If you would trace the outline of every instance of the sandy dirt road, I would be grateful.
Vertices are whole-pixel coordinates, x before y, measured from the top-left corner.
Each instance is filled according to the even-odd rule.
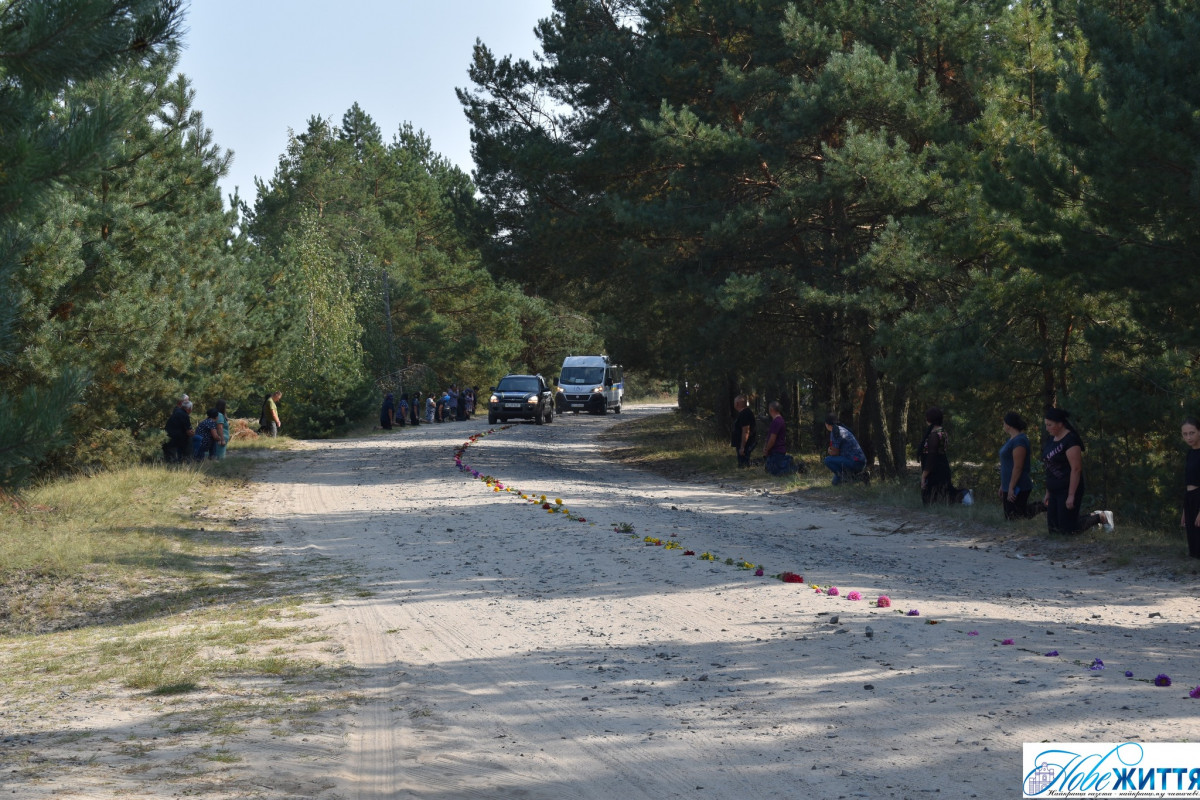
[[[343,643],[363,700],[344,714],[345,753],[286,766],[292,779],[333,776],[326,796],[439,800],[466,798],[836,798],[1019,797],[1023,741],[1195,741],[1200,738],[1200,705],[1187,691],[1200,682],[1196,585],[1118,572],[1104,574],[1015,552],[946,529],[933,517],[898,528],[896,521],[792,499],[674,482],[606,461],[597,432],[654,409],[631,409],[622,417],[559,416],[551,425],[518,424],[480,439],[463,454],[466,464],[525,492],[561,499],[588,524],[545,512],[456,470],[452,452],[487,421],[433,425],[357,440],[312,444],[268,473],[255,503],[278,559],[335,564],[359,577],[360,595],[325,608],[318,621]],[[843,593],[835,598],[768,577],[787,569]],[[717,563],[643,543],[643,536],[677,540],[685,549],[716,554]],[[767,578],[722,563],[726,557],[764,565]],[[1170,689],[1149,682],[1160,672],[1173,676]],[[617,522],[634,525],[636,537],[613,532]],[[872,607],[878,594],[890,595],[894,608]]]

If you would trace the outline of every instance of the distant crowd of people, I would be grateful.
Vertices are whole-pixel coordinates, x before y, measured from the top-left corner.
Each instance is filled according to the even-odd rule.
[[[424,396],[419,392],[414,392],[411,397],[406,393],[402,393],[397,403],[393,392],[386,392],[380,411],[380,427],[389,430],[397,426],[418,425],[422,420],[427,423],[438,423],[454,421],[464,421],[474,416],[476,405],[477,387],[459,387],[453,384],[440,394],[431,393]]]
[[[1085,443],[1066,410],[1049,406],[1043,413],[1044,436],[1040,456],[1044,473],[1044,492],[1041,500],[1033,501],[1032,465],[1033,449],[1026,431],[1028,425],[1018,412],[1009,411],[1000,422],[1006,438],[998,453],[1000,480],[998,494],[1006,520],[1027,519],[1045,512],[1050,533],[1076,534],[1097,526],[1109,531],[1114,529],[1114,512],[1100,509],[1083,516],[1081,507],[1085,493],[1083,458]],[[972,493],[953,485],[943,410],[935,406],[925,413],[927,426],[917,452],[920,459],[920,491],[923,504],[972,502]],[[826,415],[827,453],[822,462],[831,471],[833,486],[850,481],[868,482],[870,475],[864,451],[851,430],[833,412]],[[1181,433],[1188,450],[1184,468],[1184,493],[1180,523],[1186,531],[1190,557],[1200,558],[1200,422],[1190,416],[1183,421]],[[766,471],[773,475],[787,475],[800,467],[787,451],[786,424],[777,401],[767,404],[770,421],[763,453]],[[739,467],[748,467],[757,443],[757,423],[744,394],[734,399],[735,415],[731,439]]]

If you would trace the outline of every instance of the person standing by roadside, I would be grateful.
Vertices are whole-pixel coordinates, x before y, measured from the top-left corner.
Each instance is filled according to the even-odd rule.
[[[278,403],[282,397],[282,391],[276,391],[265,396],[263,405],[260,414],[260,433],[276,437],[282,427],[278,412]]]
[[[385,396],[380,413],[380,428],[387,430],[392,429],[395,421],[395,402],[393,393],[388,392]]]
[[[415,426],[419,425],[421,413],[421,399],[419,391],[414,393],[411,399],[410,410],[410,420],[412,425]]]
[[[227,446],[230,440],[230,424],[226,415],[227,405],[225,399],[218,399],[214,405],[218,413],[217,421],[220,427],[220,442],[214,441],[213,454],[213,458],[220,460],[225,458]]]
[[[1200,558],[1200,421],[1193,417],[1188,417],[1183,422],[1181,430],[1182,437],[1188,448],[1185,464],[1185,491],[1181,523],[1186,533],[1189,557]]]
[[[177,403],[164,427],[168,439],[163,448],[165,460],[169,462],[185,462],[191,459],[193,430],[190,418],[192,404],[186,393]]]
[[[837,486],[846,478],[853,479],[864,472],[866,465],[866,457],[854,434],[846,427],[840,424],[836,414],[830,411],[825,420],[825,427],[829,435],[828,454],[823,462],[833,474],[832,485]]]
[[[941,408],[934,406],[928,409],[925,416],[928,426],[918,451],[920,456],[921,470],[921,492],[923,505],[927,506],[933,502],[949,502],[954,499],[957,493],[953,486],[947,446],[948,437],[943,426],[944,417]]]
[[[406,425],[409,417],[409,399],[407,393],[402,393],[398,404],[396,416],[396,424],[402,427]]]
[[[784,475],[795,471],[794,461],[787,453],[786,423],[781,413],[781,404],[777,401],[771,401],[768,406],[768,410],[771,420],[768,432],[768,438],[764,447],[764,455],[766,459],[765,470],[772,475]]]
[[[1024,519],[1032,517],[1043,510],[1039,504],[1031,509],[1028,502],[1032,487],[1030,472],[1031,458],[1031,446],[1025,431],[1028,424],[1018,413],[1011,411],[1004,415],[1002,423],[1004,432],[1009,437],[999,451],[1000,473],[1001,478],[999,492],[1006,520]]]
[[[744,395],[738,395],[734,400],[734,409],[736,414],[731,435],[731,444],[735,449],[737,457],[737,464],[739,468],[749,467],[751,455],[756,445],[756,421]]]
[[[218,441],[223,441],[221,437],[223,433],[218,420],[219,413],[215,407],[207,411],[206,418],[195,428],[193,458],[198,461],[215,458],[214,448]]]
[[[1069,413],[1062,409],[1049,407],[1044,412],[1044,425],[1048,436],[1043,445],[1042,457],[1045,468],[1046,490],[1044,500],[1047,510],[1048,528],[1051,533],[1075,534],[1083,532],[1097,525],[1103,525],[1108,531],[1114,528],[1112,511],[1096,511],[1080,523],[1080,507],[1085,487],[1082,455],[1084,448],[1083,440],[1069,420]]]

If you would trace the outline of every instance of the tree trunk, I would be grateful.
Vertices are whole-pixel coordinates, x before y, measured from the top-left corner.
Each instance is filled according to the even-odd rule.
[[[901,384],[894,387],[890,411],[890,427],[892,439],[892,475],[901,479],[907,475],[907,436],[909,411],[911,400],[911,392],[907,385]]]
[[[881,472],[886,476],[891,476],[894,471],[894,459],[888,429],[884,416],[884,405],[883,390],[879,375],[868,353],[864,353],[864,368],[866,383],[863,414],[865,421],[869,422],[870,432],[869,440],[872,444],[879,463]]]

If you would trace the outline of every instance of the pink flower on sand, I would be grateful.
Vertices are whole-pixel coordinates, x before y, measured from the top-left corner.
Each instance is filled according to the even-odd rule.
[[[976,631],[970,631],[966,634],[969,636],[977,636],[980,634]]]
[[[886,608],[891,606],[890,598],[886,595],[880,595],[876,602],[876,606],[882,608]]]
[[[862,599],[860,592],[853,590],[846,595],[846,599],[853,601],[858,601]]]
[[[840,592],[837,586],[830,586],[827,591],[828,596],[839,596]]]
[[[1197,686],[1189,691],[1189,697],[1193,699],[1200,699],[1200,686]]]
[[[1014,640],[1010,638],[1011,639],[1005,639],[1000,643],[1003,645],[1013,645],[1015,644]]]

